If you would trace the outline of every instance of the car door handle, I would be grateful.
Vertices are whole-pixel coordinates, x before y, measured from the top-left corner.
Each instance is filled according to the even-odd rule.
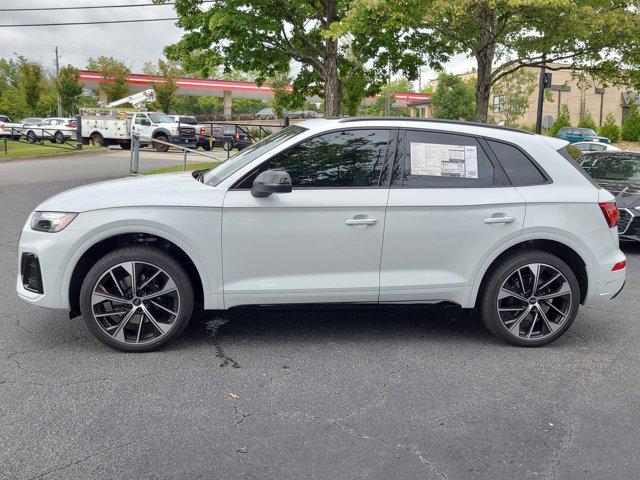
[[[350,226],[369,225],[373,225],[377,224],[378,220],[379,219],[369,218],[356,217],[345,220],[345,224]]]
[[[501,215],[503,216],[495,216],[484,218],[483,221],[486,224],[509,223],[513,223],[516,219],[515,217]]]

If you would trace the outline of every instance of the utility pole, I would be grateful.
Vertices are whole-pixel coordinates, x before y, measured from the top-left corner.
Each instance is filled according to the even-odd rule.
[[[55,50],[55,59],[56,77],[59,81],[59,55],[58,48],[56,45]],[[62,114],[61,102],[59,93],[57,93],[57,116],[61,118]]]
[[[386,101],[386,116],[390,116],[390,112],[391,100],[390,98],[391,94],[390,90],[391,84],[391,62],[389,59],[388,62],[387,69],[388,67],[387,76]]]
[[[544,92],[545,85],[546,63],[544,56],[540,70],[539,84],[538,99],[536,121],[536,134],[541,134],[542,128],[542,116],[543,112]]]

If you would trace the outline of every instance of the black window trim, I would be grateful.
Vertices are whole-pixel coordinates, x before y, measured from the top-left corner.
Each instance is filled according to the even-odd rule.
[[[512,186],[517,187],[535,186],[552,184],[554,182],[544,169],[540,166],[538,162],[534,159],[523,149],[519,145],[509,142],[491,137],[485,137],[487,148],[491,153],[499,164]],[[546,181],[539,183],[534,183],[515,185],[508,175],[505,168],[502,165],[499,158],[495,153],[491,147],[489,141],[500,143],[513,147],[520,151],[533,165],[543,177]]]
[[[395,152],[397,145],[399,128],[395,127],[369,126],[365,126],[349,127],[343,126],[341,127],[323,131],[311,136],[307,137],[271,156],[252,169],[231,185],[228,191],[250,191],[252,188],[239,188],[236,186],[241,184],[258,169],[264,163],[271,160],[275,157],[286,153],[292,149],[305,142],[325,134],[344,131],[361,130],[385,130],[389,132],[389,137],[386,148],[382,168],[378,180],[378,186],[322,187],[293,187],[293,190],[317,190],[321,189],[326,190],[365,189],[388,189],[391,182]],[[385,186],[380,181],[384,172],[388,168],[392,169]]]
[[[396,153],[393,172],[399,169],[400,179],[400,185],[391,185],[390,188],[397,189],[451,189],[460,188],[464,189],[473,188],[498,188],[513,187],[501,164],[497,160],[492,151],[487,153],[488,145],[486,142],[486,138],[494,139],[491,137],[486,137],[482,135],[477,135],[465,132],[461,132],[437,129],[415,128],[402,128],[399,133],[398,145],[402,144],[403,148],[397,148]],[[414,131],[430,133],[449,134],[472,138],[476,140],[495,170],[502,172],[505,182],[504,184],[496,184],[496,179],[494,174],[494,181],[492,185],[478,186],[471,185],[465,186],[460,185],[454,186],[441,186],[437,187],[429,186],[404,187],[404,158],[406,147],[406,133],[409,131]]]

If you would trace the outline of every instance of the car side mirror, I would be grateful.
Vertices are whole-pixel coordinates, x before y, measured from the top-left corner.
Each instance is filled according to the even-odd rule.
[[[290,175],[284,170],[275,169],[273,170],[268,170],[261,173],[254,179],[251,192],[254,197],[266,197],[274,193],[288,193],[292,191],[292,187]]]

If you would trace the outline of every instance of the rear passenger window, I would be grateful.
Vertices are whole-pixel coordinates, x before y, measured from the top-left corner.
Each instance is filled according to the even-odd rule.
[[[536,185],[548,182],[545,177],[533,162],[519,149],[512,145],[488,139],[488,143],[503,167],[509,179],[514,186]]]
[[[404,188],[445,188],[486,187],[498,184],[502,185],[501,181],[496,182],[494,177],[500,173],[495,171],[491,162],[476,138],[462,135],[446,133],[408,130],[404,142],[404,147],[399,159],[401,170],[399,175],[394,175],[393,185],[400,185]]]

